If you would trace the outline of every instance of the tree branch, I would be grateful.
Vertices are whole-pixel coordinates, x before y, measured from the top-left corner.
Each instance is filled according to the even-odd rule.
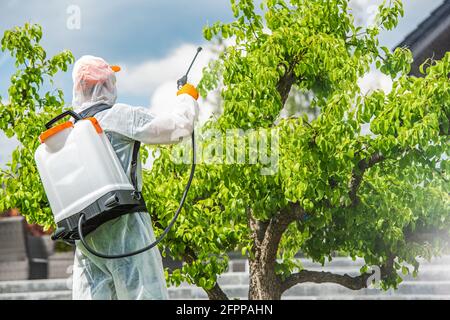
[[[293,84],[294,84],[297,79],[294,69],[298,62],[300,56],[292,57],[292,61],[281,78],[278,81],[277,86],[277,90],[281,98],[282,105],[284,106],[286,102]]]
[[[207,294],[209,299],[212,300],[229,300],[228,296],[225,293],[221,288],[217,282],[216,282],[213,288],[211,289],[207,289],[203,288]],[[193,263],[196,259],[197,261],[197,257],[193,249],[187,246],[184,253],[183,258],[187,263]]]
[[[353,277],[347,274],[341,275],[323,271],[318,271],[302,270],[297,273],[292,274],[282,281],[281,287],[283,292],[296,285],[297,284],[308,282],[319,283],[335,283],[352,290],[360,290],[368,287],[367,284],[368,279],[376,272],[366,273]],[[380,280],[386,279],[392,274],[396,273],[394,266],[395,255],[392,252],[385,263],[380,268]]]
[[[263,240],[261,246],[266,249],[262,252],[264,256],[261,258],[267,263],[271,262],[275,263],[278,249],[280,241],[282,236],[289,224],[295,221],[300,221],[304,219],[306,215],[305,210],[297,203],[290,203],[290,205],[278,213],[270,219],[265,232]]]
[[[282,288],[283,292],[296,285],[302,283],[310,282],[317,283],[335,283],[343,286],[352,290],[359,290],[367,287],[367,280],[373,274],[363,274],[359,276],[353,277],[346,274],[342,275],[329,272],[317,271],[302,270],[297,273],[292,274],[282,282]]]
[[[450,114],[444,111],[446,114],[447,118],[447,125],[444,125],[445,121],[439,124],[439,135],[444,136],[450,136],[450,125],[449,127],[448,123],[450,123]]]
[[[282,103],[283,107],[289,95],[292,86],[296,79],[295,73],[294,72],[293,67],[290,67],[285,73],[279,80],[277,86],[277,90],[280,95]]]
[[[260,247],[263,240],[268,225],[268,221],[260,221],[254,218],[252,209],[249,206],[246,211],[247,211],[248,224],[249,228],[252,232],[250,236],[257,247]]]
[[[379,153],[375,153],[368,159],[363,159],[359,161],[357,165],[354,169],[352,175],[350,186],[349,196],[352,202],[350,206],[356,206],[359,202],[359,198],[357,197],[357,193],[361,184],[365,172],[376,164],[384,160],[384,156]]]
[[[11,173],[11,172],[4,170],[0,169],[0,173],[1,175],[5,175],[13,179],[17,179],[18,178]]]
[[[208,290],[204,289],[206,292],[210,300],[229,300],[228,296],[226,294],[221,288],[217,282],[216,282],[213,288]]]

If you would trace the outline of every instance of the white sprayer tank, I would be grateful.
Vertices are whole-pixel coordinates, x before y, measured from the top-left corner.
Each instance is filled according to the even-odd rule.
[[[35,161],[56,222],[57,223],[79,212],[107,193],[116,190],[134,190],[119,161],[108,139],[94,118],[90,118],[74,123],[68,122],[53,128],[54,130],[49,137],[44,140],[35,153]]]

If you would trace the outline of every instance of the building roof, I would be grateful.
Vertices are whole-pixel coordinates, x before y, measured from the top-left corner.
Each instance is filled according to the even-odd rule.
[[[450,0],[445,0],[442,5],[435,9],[425,21],[424,21],[399,44],[398,47],[408,47],[412,51],[414,58],[414,62],[412,66],[411,74],[419,76],[420,75],[419,68],[422,63],[428,58],[441,59],[447,51],[450,51]]]

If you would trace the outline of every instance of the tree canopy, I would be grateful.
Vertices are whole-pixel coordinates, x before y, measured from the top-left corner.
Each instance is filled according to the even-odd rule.
[[[20,145],[12,152],[12,159],[7,165],[6,170],[0,170],[0,212],[10,208],[19,208],[30,223],[36,223],[48,229],[54,224],[50,208],[34,162],[34,153],[39,144],[38,136],[45,130],[45,123],[58,114],[62,112],[64,105],[63,93],[61,89],[53,88],[53,78],[58,71],[67,71],[68,67],[74,60],[72,55],[68,50],[48,58],[45,50],[39,43],[42,37],[42,30],[41,26],[26,23],[23,27],[16,27],[5,32],[1,41],[1,51],[9,52],[15,61],[16,72],[11,76],[7,100],[0,99],[0,128],[8,138],[16,138]]]
[[[166,245],[172,254],[193,257],[193,262],[185,266],[181,273],[202,286],[213,285],[214,274],[224,270],[228,251],[238,248],[250,259],[251,279],[250,297],[275,297],[291,286],[301,282],[336,282],[354,289],[364,288],[369,275],[364,272],[372,265],[381,266],[384,288],[397,285],[401,280],[396,271],[417,273],[417,256],[430,257],[441,249],[437,235],[448,235],[450,212],[448,172],[449,134],[449,89],[450,53],[440,61],[431,61],[422,78],[408,76],[413,54],[406,48],[398,48],[393,51],[379,45],[378,35],[381,29],[393,29],[403,12],[401,1],[393,1],[380,6],[376,25],[365,28],[355,26],[346,1],[265,1],[257,11],[252,0],[231,1],[235,21],[228,23],[218,22],[204,29],[205,39],[230,38],[236,43],[230,46],[205,71],[200,87],[204,96],[218,86],[222,87],[223,113],[217,120],[213,119],[204,129],[225,132],[230,129],[258,130],[269,129],[278,131],[279,160],[278,169],[271,175],[261,175],[262,164],[227,164],[226,153],[221,161],[199,164],[190,202],[176,231]],[[163,152],[147,179],[149,206],[157,212],[173,212],[177,197],[184,185],[178,174],[186,171],[186,167],[170,164],[170,154]],[[334,253],[364,258],[366,266],[361,269],[362,275],[353,279],[327,274],[308,273],[294,256],[299,252],[321,263],[331,259]],[[314,93],[311,106],[320,110],[318,117],[312,121],[305,116],[276,120],[292,90]],[[390,94],[379,90],[363,96],[357,84],[358,79],[368,72],[372,64],[394,80]],[[204,151],[217,145],[217,137],[204,140]],[[253,281],[259,277],[265,284],[262,289]],[[412,264],[415,269],[409,270],[407,264]]]

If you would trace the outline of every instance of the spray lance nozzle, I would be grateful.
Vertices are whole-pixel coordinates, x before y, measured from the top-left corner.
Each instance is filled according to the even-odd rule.
[[[188,75],[198,55],[202,50],[202,47],[198,47],[197,50],[197,51],[188,69],[185,75],[184,75],[179,79],[177,81],[177,88],[180,89],[186,84],[188,79]]]

